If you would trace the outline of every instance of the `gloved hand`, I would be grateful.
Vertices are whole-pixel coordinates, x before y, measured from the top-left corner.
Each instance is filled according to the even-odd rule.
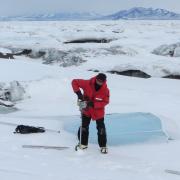
[[[85,101],[78,100],[77,104],[78,104],[80,112],[81,111],[85,108],[87,107],[87,102]]]
[[[94,107],[94,105],[93,101],[88,101],[87,103],[87,107]]]
[[[78,100],[83,101],[83,96],[80,90],[76,92],[77,96],[78,96]]]

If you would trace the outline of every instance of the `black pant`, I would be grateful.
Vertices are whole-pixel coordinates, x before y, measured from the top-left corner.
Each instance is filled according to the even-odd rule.
[[[89,130],[90,120],[91,122],[91,117],[88,117],[83,114],[82,117],[82,128],[81,130],[81,126],[78,131],[78,136],[79,142],[80,140],[80,131],[82,131],[81,134],[81,141],[80,143],[83,145],[88,145]],[[97,132],[98,138],[98,143],[100,147],[106,147],[107,139],[106,134],[106,130],[104,122],[104,118],[96,120],[96,126],[98,133]]]

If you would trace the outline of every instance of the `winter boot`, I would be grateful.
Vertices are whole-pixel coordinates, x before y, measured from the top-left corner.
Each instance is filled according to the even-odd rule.
[[[101,147],[100,150],[102,154],[107,154],[108,152],[108,148],[106,147]]]
[[[75,151],[78,151],[78,149],[84,150],[88,148],[88,146],[86,145],[79,144],[75,146]]]

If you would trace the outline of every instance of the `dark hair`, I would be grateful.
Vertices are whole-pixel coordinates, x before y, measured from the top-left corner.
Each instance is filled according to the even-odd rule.
[[[96,79],[102,81],[102,82],[106,81],[106,77],[107,78],[105,74],[103,73],[99,73],[96,77]]]

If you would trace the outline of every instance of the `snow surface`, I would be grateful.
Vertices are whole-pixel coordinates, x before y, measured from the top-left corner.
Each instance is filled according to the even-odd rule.
[[[41,59],[32,59],[25,57],[18,57],[14,60],[0,59],[0,82],[9,83],[16,80],[23,84],[28,97],[16,104],[17,111],[7,114],[0,114],[0,178],[4,180],[15,179],[37,180],[41,179],[45,180],[56,179],[69,180],[80,179],[95,180],[99,179],[110,180],[114,179],[135,180],[151,180],[158,179],[160,180],[179,179],[179,175],[173,175],[165,173],[164,169],[180,170],[180,164],[179,152],[180,144],[180,116],[179,112],[180,102],[180,80],[164,79],[160,77],[168,72],[175,73],[180,73],[180,62],[179,58],[163,57],[152,54],[152,50],[163,44],[171,44],[179,42],[180,26],[180,21],[106,21],[104,22],[0,22],[0,41],[2,48],[12,47],[23,48],[59,48],[62,50],[67,50],[79,47],[86,49],[90,49],[107,48],[111,46],[118,45],[129,49],[133,49],[137,54],[130,55],[126,54],[106,55],[102,54],[92,57],[90,53],[86,58],[87,62],[79,66],[72,66],[64,68],[57,65],[43,65]],[[98,69],[103,72],[115,68],[124,70],[128,67],[138,67],[154,77],[147,79],[128,77],[112,74],[107,74],[108,78],[108,84],[111,94],[110,103],[106,109],[106,113],[128,113],[139,112],[152,113],[161,119],[164,130],[174,139],[168,142],[155,143],[155,142],[115,146],[109,146],[109,154],[105,155],[100,154],[99,149],[97,144],[89,144],[88,150],[84,152],[75,152],[74,147],[77,142],[77,138],[72,134],[68,132],[64,129],[64,124],[67,119],[72,120],[73,115],[80,115],[76,103],[76,97],[71,88],[71,80],[74,78],[82,78],[87,79],[97,74],[88,69]],[[60,130],[61,134],[49,132],[42,134],[33,134],[25,135],[13,134],[16,125],[8,125],[4,123],[25,124],[39,126],[43,126],[49,129]],[[80,44],[66,45],[62,42],[76,38],[91,37],[105,37],[118,39],[117,41],[113,41],[109,44]],[[69,149],[60,151],[54,150],[22,149],[22,144],[29,144],[63,146],[69,146]],[[121,33],[113,33],[113,31],[118,29]]]

